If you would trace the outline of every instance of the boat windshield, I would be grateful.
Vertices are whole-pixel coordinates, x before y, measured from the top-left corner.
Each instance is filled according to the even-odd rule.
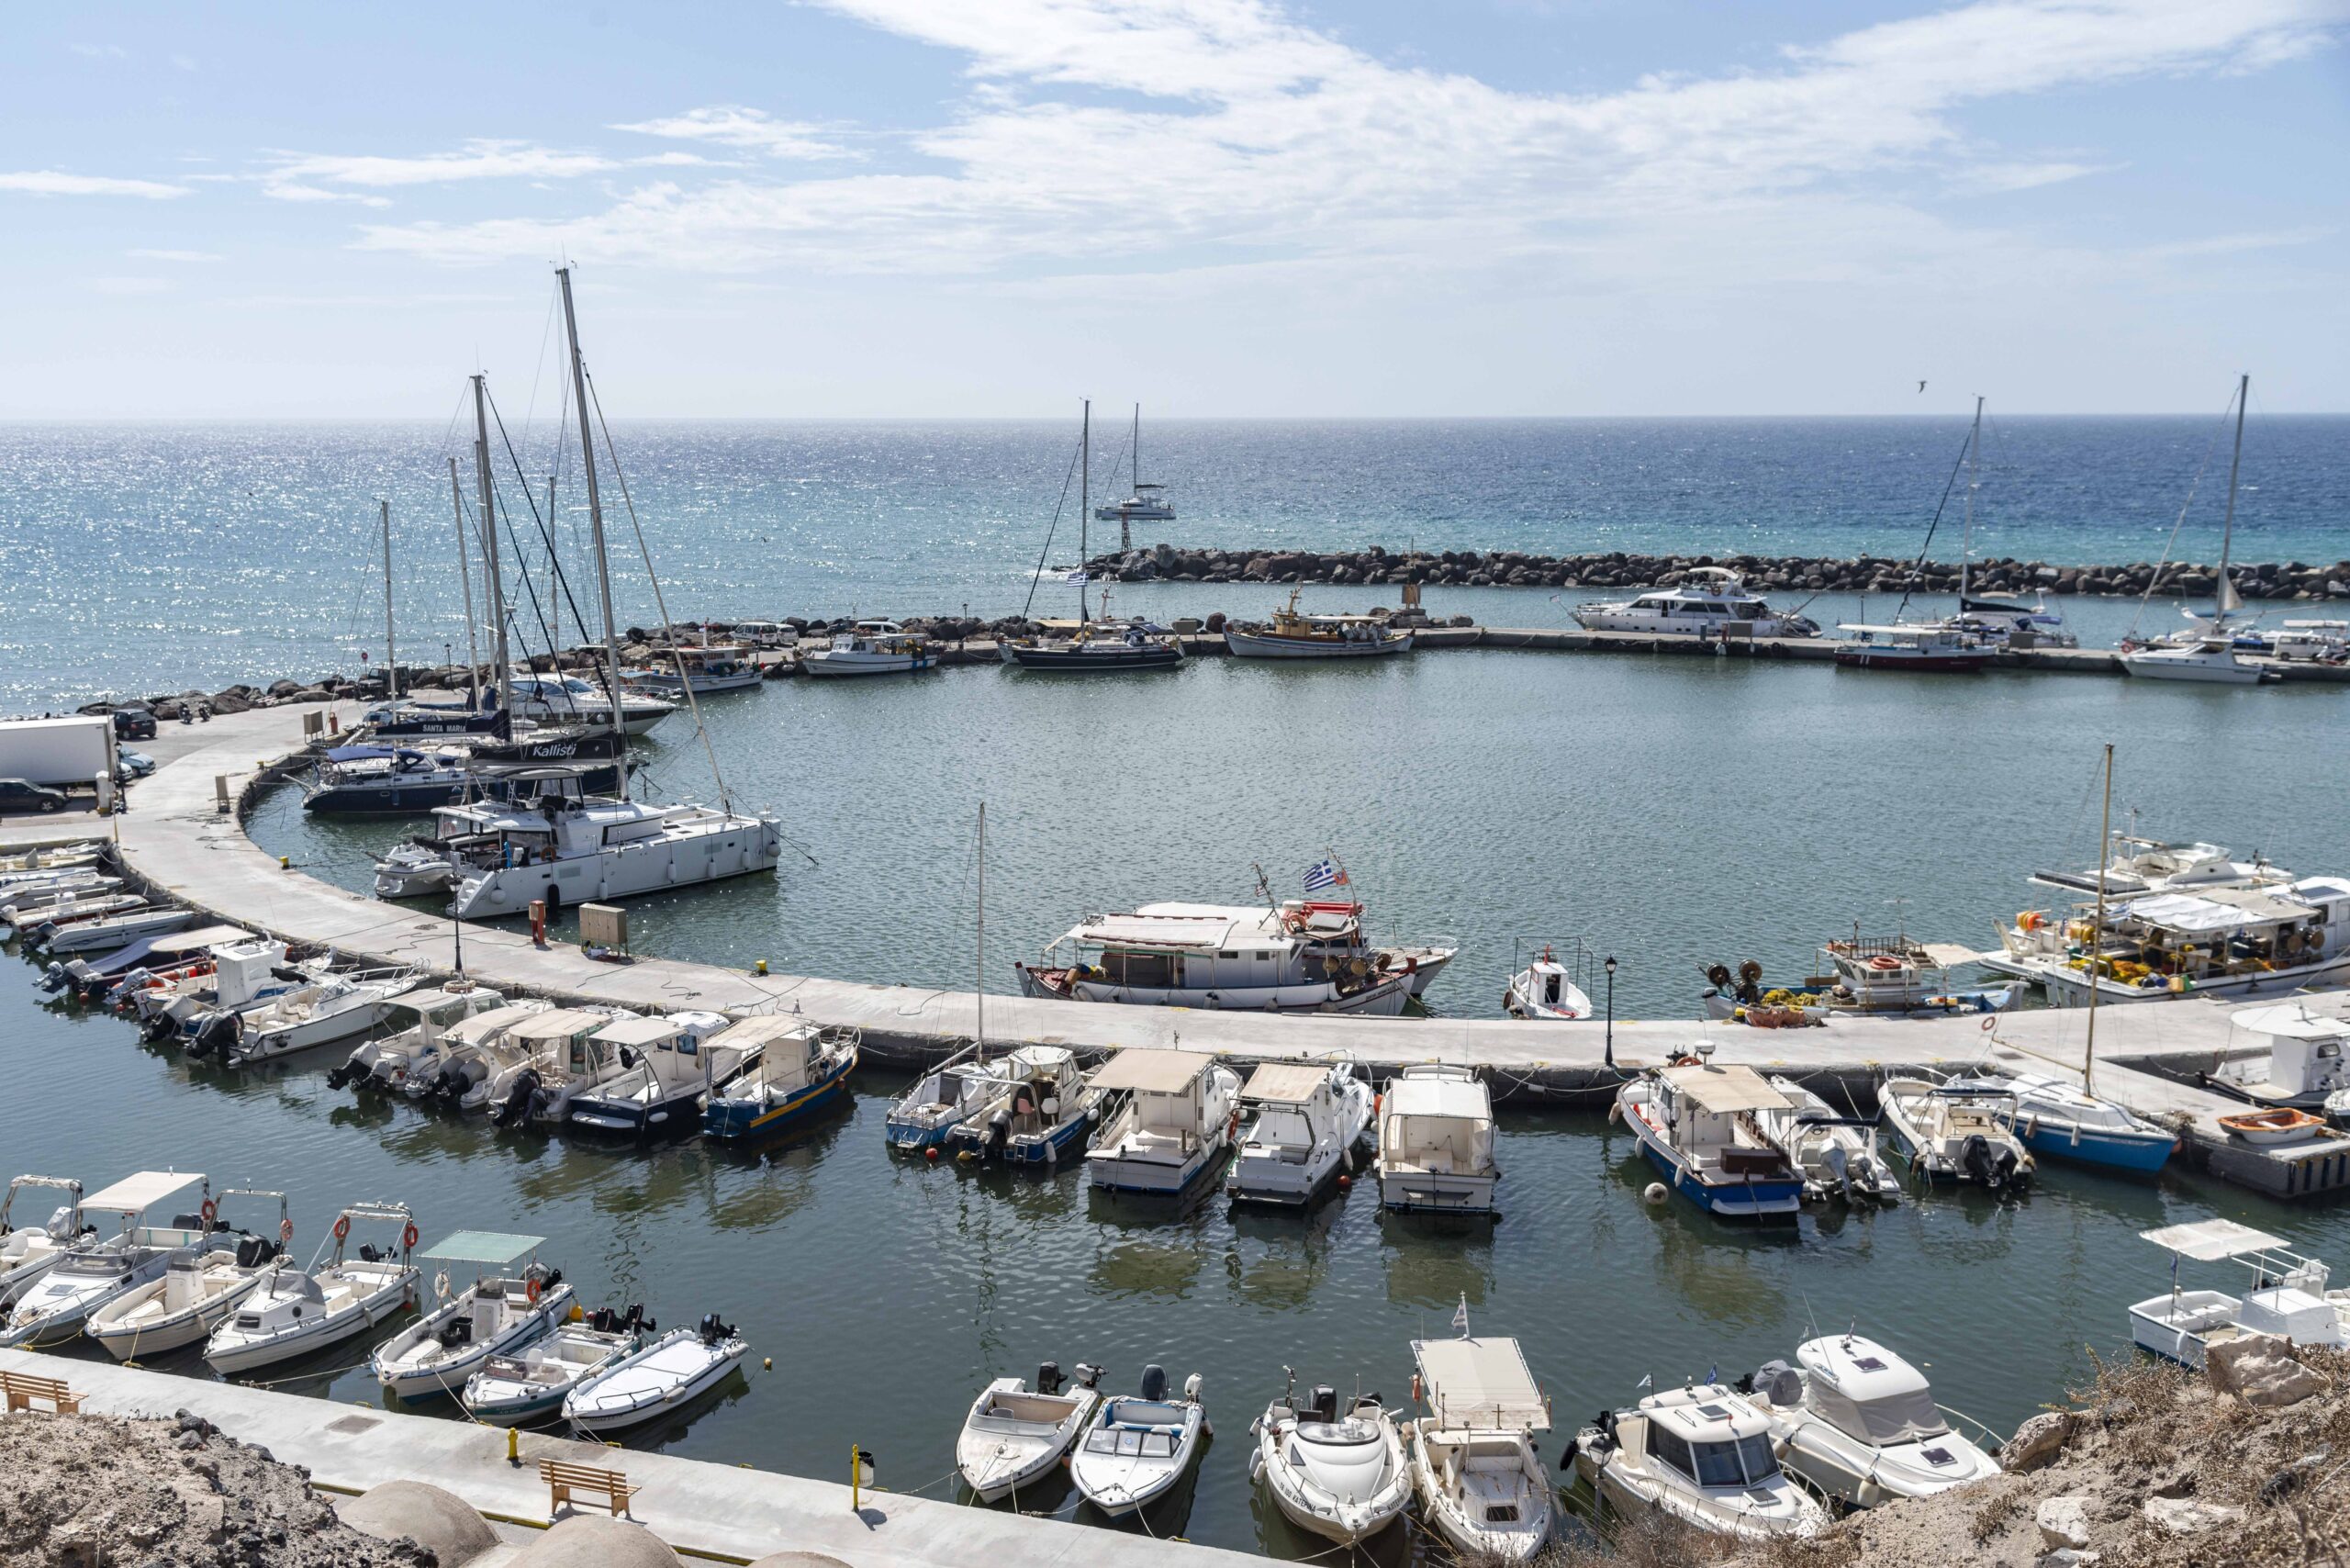
[[[1100,1428],[1089,1435],[1086,1444],[1087,1451],[1098,1454],[1144,1458],[1171,1458],[1175,1450],[1175,1437],[1170,1432],[1129,1428]]]
[[[1778,1467],[1767,1436],[1760,1433],[1727,1441],[1699,1442],[1692,1445],[1698,1484],[1707,1487],[1729,1487],[1765,1484],[1778,1474]]]

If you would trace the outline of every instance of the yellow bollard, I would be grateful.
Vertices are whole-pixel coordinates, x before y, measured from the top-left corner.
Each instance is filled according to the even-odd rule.
[[[761,976],[768,975],[768,961],[763,958],[755,962],[755,974]]]
[[[290,856],[281,855],[278,859],[281,869],[290,869]]]
[[[509,1427],[507,1430],[507,1459],[510,1466],[520,1467],[519,1444],[519,1428]]]

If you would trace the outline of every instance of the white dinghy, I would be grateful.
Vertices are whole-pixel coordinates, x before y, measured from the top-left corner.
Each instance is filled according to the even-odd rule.
[[[1154,1363],[1144,1368],[1137,1397],[1112,1397],[1102,1400],[1070,1461],[1070,1474],[1081,1495],[1113,1519],[1135,1515],[1172,1492],[1197,1461],[1205,1438],[1213,1434],[1200,1399],[1202,1379],[1196,1372],[1188,1379],[1181,1399],[1169,1400],[1164,1370]]]
[[[81,1201],[84,1219],[108,1215],[119,1220],[118,1233],[109,1239],[85,1234],[17,1294],[0,1323],[0,1348],[36,1348],[65,1342],[81,1334],[90,1316],[123,1294],[162,1277],[173,1252],[201,1242],[208,1226],[199,1214],[178,1214],[169,1227],[144,1225],[147,1212],[194,1187],[208,1209],[208,1184],[203,1174],[150,1171],[132,1175]]]
[[[1857,1333],[1807,1340],[1797,1349],[1798,1368],[1768,1361],[1751,1379],[1751,1396],[1768,1416],[1782,1463],[1823,1495],[1844,1506],[1862,1507],[1932,1495],[2000,1473],[2000,1467],[1986,1449],[1953,1428],[1923,1373],[1894,1351]]]
[[[78,1180],[26,1174],[13,1180],[0,1204],[0,1308],[45,1272],[77,1242],[87,1237],[81,1213],[83,1187]],[[20,1191],[28,1189],[61,1193],[66,1201],[55,1206],[43,1223],[30,1226],[12,1226],[10,1215]]]
[[[1908,1158],[1916,1181],[1953,1180],[1976,1182],[1997,1191],[2020,1192],[2034,1177],[2036,1162],[2016,1130],[2017,1102],[2013,1092],[1999,1084],[1972,1080],[1942,1081],[1922,1076],[1887,1078],[1879,1089],[1882,1114],[1897,1150]]]
[[[1841,1116],[1819,1096],[1787,1076],[1772,1076],[1767,1082],[1785,1099],[1785,1106],[1761,1108],[1754,1115],[1764,1140],[1781,1152],[1802,1178],[1802,1197],[1812,1202],[1836,1198],[1851,1205],[1869,1202],[1897,1204],[1902,1188],[1878,1148],[1877,1123],[1859,1116]]]
[[[565,1398],[576,1384],[643,1348],[645,1335],[656,1327],[633,1305],[621,1314],[601,1307],[579,1322],[563,1324],[513,1353],[493,1355],[467,1381],[459,1397],[465,1410],[476,1419],[494,1426],[519,1426],[559,1416]]]
[[[582,1431],[597,1436],[620,1431],[672,1415],[719,1386],[734,1370],[747,1352],[748,1344],[711,1313],[694,1329],[680,1329],[579,1381],[563,1401],[561,1411],[565,1421]]]
[[[1597,1424],[1579,1431],[1572,1449],[1572,1465],[1608,1506],[1630,1515],[1652,1510],[1707,1533],[1747,1540],[1815,1534],[1828,1523],[1827,1510],[1782,1469],[1774,1449],[1771,1419],[1751,1400],[1710,1383],[1644,1396],[1635,1408],[1603,1413]]]
[[[1368,1083],[1355,1076],[1351,1061],[1324,1062],[1268,1062],[1256,1067],[1239,1096],[1244,1121],[1226,1185],[1233,1201],[1305,1208],[1356,1166],[1356,1148],[1370,1128],[1373,1097]]]
[[[1411,1424],[1409,1457],[1425,1521],[1465,1561],[1479,1562],[1529,1562],[1543,1549],[1553,1528],[1553,1493],[1531,1442],[1531,1433],[1550,1428],[1549,1403],[1534,1382],[1515,1338],[1467,1337],[1466,1299],[1455,1320],[1465,1337],[1449,1340],[1413,1341],[1419,1393],[1427,1411]]]
[[[1375,1395],[1358,1395],[1342,1415],[1338,1394],[1331,1385],[1316,1385],[1302,1405],[1294,1397],[1294,1375],[1286,1368],[1290,1386],[1282,1397],[1271,1403],[1251,1428],[1259,1442],[1251,1462],[1252,1478],[1264,1484],[1282,1514],[1296,1527],[1351,1549],[1381,1532],[1401,1517],[1413,1495],[1412,1475],[1397,1421]]]
[[[370,1365],[377,1380],[388,1392],[406,1399],[457,1394],[472,1373],[495,1356],[520,1349],[549,1331],[568,1315],[575,1293],[559,1272],[535,1260],[543,1238],[464,1230],[445,1239],[420,1256],[443,1263],[474,1268],[476,1277],[470,1286],[452,1295],[446,1269],[435,1273],[436,1305],[429,1314],[377,1348]]]
[[[359,1204],[344,1208],[334,1224],[330,1259],[305,1271],[285,1261],[273,1269],[232,1316],[219,1325],[206,1342],[205,1361],[225,1377],[306,1355],[356,1336],[409,1306],[417,1296],[419,1271],[409,1259],[418,1237],[410,1210],[398,1204]],[[396,1227],[397,1245],[381,1249],[363,1241],[354,1258],[345,1250],[355,1220]]]
[[[173,1253],[162,1277],[130,1290],[90,1315],[85,1333],[119,1360],[159,1355],[201,1342],[256,1288],[264,1275],[283,1259],[283,1245],[293,1235],[285,1193],[273,1191],[230,1189],[223,1191],[218,1205],[207,1204],[211,1228],[199,1244]],[[218,1218],[218,1208],[240,1197],[276,1201],[276,1217],[258,1233],[237,1228]]]
[[[1064,1380],[1057,1362],[1040,1364],[1033,1391],[1023,1379],[1009,1377],[993,1380],[972,1405],[957,1444],[957,1467],[964,1481],[981,1502],[991,1503],[1017,1494],[1049,1474],[1088,1423],[1098,1403],[1099,1367],[1079,1362],[1075,1385],[1063,1392]]]

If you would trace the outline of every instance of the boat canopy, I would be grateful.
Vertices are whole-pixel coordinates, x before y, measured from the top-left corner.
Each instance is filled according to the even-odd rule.
[[[1242,1092],[1242,1099],[1260,1103],[1302,1104],[1311,1101],[1329,1080],[1331,1066],[1289,1062],[1266,1062],[1255,1068]]]
[[[1144,1094],[1178,1095],[1187,1093],[1216,1059],[1210,1054],[1168,1049],[1139,1047],[1122,1050],[1095,1072],[1091,1085],[1106,1093],[1123,1091]]]
[[[1184,903],[1157,903],[1131,913],[1091,917],[1067,933],[1061,940],[1086,946],[1160,948],[1184,951],[1248,950],[1289,950],[1293,940],[1281,930],[1279,917],[1266,909]]]
[[[2181,933],[2197,934],[2229,932],[2254,926],[2283,924],[2307,919],[2315,912],[2311,904],[2298,898],[2281,897],[2266,891],[2248,889],[2213,889],[2199,894],[2166,893],[2134,901],[2121,907],[2121,917]]]
[[[420,1255],[449,1261],[500,1266],[531,1255],[545,1243],[543,1237],[469,1230],[455,1233]]]
[[[1698,1066],[1662,1069],[1660,1075],[1680,1094],[1701,1110],[1717,1115],[1749,1111],[1796,1109],[1793,1101],[1751,1068]]]
[[[792,1014],[764,1014],[738,1020],[706,1042],[706,1048],[714,1052],[729,1047],[746,1051],[789,1038],[812,1027],[805,1018]]]
[[[600,1031],[614,1021],[610,1014],[575,1009],[554,1009],[527,1014],[510,1025],[509,1034],[517,1041],[546,1041],[568,1039],[577,1036]],[[477,1018],[470,1022],[478,1025],[484,1019]]]
[[[166,1171],[145,1171],[125,1178],[82,1200],[83,1210],[126,1214],[140,1214],[188,1187],[203,1183],[207,1178],[201,1173],[184,1173]]]
[[[487,1011],[460,1021],[448,1030],[446,1037],[457,1044],[482,1044],[531,1018],[542,1016],[549,1011],[545,1008],[523,1002],[513,1002]]]
[[[682,1025],[667,1018],[625,1015],[611,1021],[591,1036],[598,1042],[620,1046],[641,1047],[655,1046],[680,1036],[686,1032]]]
[[[2215,1218],[2141,1232],[2141,1237],[2177,1254],[2200,1262],[2210,1262],[2284,1248],[2287,1244],[2279,1238],[2231,1220]]]
[[[2290,1002],[2244,1009],[2232,1014],[2231,1020],[2235,1025],[2257,1033],[2280,1037],[2315,1041],[2350,1039],[2350,1018],[2311,1014],[2306,1003]]]
[[[1413,1351],[1420,1371],[1427,1401],[1440,1427],[1456,1429],[1547,1430],[1550,1425],[1547,1403],[1531,1376],[1516,1340],[1505,1338],[1413,1341]]]
[[[1930,962],[1937,968],[1947,969],[1979,961],[1985,956],[1964,944],[1930,942],[1921,945],[1919,949]]]
[[[1808,1374],[1806,1394],[1813,1410],[1835,1427],[1879,1448],[1942,1436],[1950,1428],[1934,1402],[1929,1380],[1903,1358],[1864,1338],[1848,1336],[1813,1340],[1799,1348],[1798,1358]]]
[[[1451,1076],[1418,1075],[1406,1072],[1389,1081],[1382,1101],[1382,1112],[1389,1117],[1437,1118],[1491,1123],[1492,1115],[1490,1094],[1472,1075]]]

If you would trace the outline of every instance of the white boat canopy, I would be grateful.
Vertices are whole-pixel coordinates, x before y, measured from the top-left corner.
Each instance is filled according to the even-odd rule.
[[[1204,952],[1224,949],[1287,949],[1291,939],[1280,930],[1278,917],[1268,910],[1241,907],[1162,903],[1131,913],[1092,916],[1069,932],[1059,940],[1085,946],[1150,947]]]
[[[1921,945],[1921,950],[1931,964],[1945,970],[1978,961],[1984,955],[1963,944],[1929,942]]]
[[[730,1047],[747,1049],[766,1046],[789,1037],[809,1025],[807,1020],[796,1014],[763,1014],[739,1020],[704,1043],[704,1050],[712,1052]]]
[[[2285,1248],[2286,1243],[2279,1238],[2231,1220],[2214,1218],[2141,1232],[2143,1238],[2195,1261],[2210,1262]]]
[[[190,1173],[147,1171],[129,1176],[82,1200],[83,1210],[126,1214],[140,1214],[186,1188],[206,1182],[203,1173]]]
[[[630,1015],[612,1020],[591,1037],[598,1042],[618,1046],[646,1047],[680,1036],[686,1032],[680,1025],[665,1018]]]
[[[1752,1069],[1741,1066],[1718,1067],[1699,1066],[1662,1069],[1662,1077],[1699,1109],[1714,1114],[1729,1114],[1748,1111],[1796,1109],[1794,1103]]]
[[[2305,1002],[2282,1002],[2239,1010],[2230,1015],[2232,1024],[2255,1032],[2279,1037],[2319,1041],[2350,1038],[2350,1018],[2311,1013]]]
[[[574,1009],[555,1009],[527,1014],[510,1026],[509,1033],[516,1041],[545,1041],[566,1040],[577,1036],[598,1032],[615,1022],[610,1014]],[[476,1018],[473,1023],[477,1025],[483,1020]]]
[[[1404,1076],[1391,1079],[1382,1096],[1382,1110],[1385,1116],[1491,1122],[1491,1098],[1482,1082],[1471,1078]]]
[[[2132,902],[2121,907],[2121,916],[2186,934],[2215,933],[2305,920],[2314,913],[2311,905],[2298,899],[2281,898],[2260,890],[2214,889],[2200,894],[2163,894]]]
[[[1241,1093],[1244,1100],[1259,1103],[1300,1104],[1311,1101],[1330,1078],[1331,1065],[1287,1062],[1266,1062],[1256,1067]]]
[[[1504,1338],[1477,1338],[1413,1341],[1413,1351],[1421,1372],[1426,1397],[1440,1427],[1456,1429],[1537,1431],[1550,1428],[1548,1404],[1531,1376],[1516,1340]]]
[[[419,1255],[442,1260],[499,1266],[533,1254],[545,1241],[540,1237],[468,1230],[455,1233]]]
[[[1186,1093],[1216,1061],[1210,1054],[1168,1049],[1137,1047],[1122,1050],[1096,1071],[1091,1080],[1092,1086],[1105,1092],[1130,1092],[1138,1093],[1172,1095]]]
[[[528,1019],[543,1015],[549,1009],[523,1003],[509,1003],[469,1017],[451,1026],[447,1033],[448,1039],[459,1044],[470,1044],[485,1042]]]

